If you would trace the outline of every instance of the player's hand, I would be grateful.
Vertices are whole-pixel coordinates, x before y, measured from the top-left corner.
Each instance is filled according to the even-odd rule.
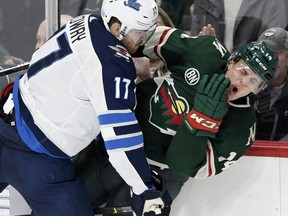
[[[223,118],[228,111],[227,97],[228,97],[230,81],[228,78],[225,78],[224,74],[214,74],[209,81],[208,75],[203,76],[198,85],[196,90],[196,94],[194,100],[193,109],[205,115],[214,119],[219,120]]]
[[[185,123],[191,131],[197,135],[202,136],[206,136],[215,137],[215,133],[217,133],[219,129],[222,119],[228,111],[228,106],[227,99],[229,91],[230,80],[222,74],[214,74],[212,78],[209,80],[207,75],[203,76],[199,83],[197,87],[195,96],[194,101],[193,108],[187,115],[185,119]],[[206,131],[204,133],[200,131]]]
[[[4,64],[11,65],[16,65],[21,64],[26,62],[20,58],[12,56],[4,62]]]
[[[216,37],[216,32],[215,28],[213,28],[211,24],[207,24],[209,25],[203,27],[202,29],[203,30],[199,32],[199,36],[202,35],[208,35]]]
[[[161,178],[157,172],[153,171],[152,172],[153,181],[155,189],[147,190],[143,192],[143,193],[139,195],[133,194],[132,201],[132,208],[136,215],[139,216],[167,216],[169,215],[172,202],[172,200],[167,190],[166,189],[166,185],[164,179]]]

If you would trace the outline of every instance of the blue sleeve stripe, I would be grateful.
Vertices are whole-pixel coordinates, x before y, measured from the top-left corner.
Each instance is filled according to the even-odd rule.
[[[138,124],[139,123],[134,123],[136,124],[122,126],[118,126],[114,127],[114,131],[117,136],[128,134],[136,133],[141,132],[141,130]]]
[[[153,184],[151,180],[151,173],[149,167],[150,166],[143,166],[143,164],[145,164],[147,160],[145,156],[145,154],[143,154],[143,149],[141,148],[133,150],[130,151],[127,151],[126,154],[129,160],[134,166],[137,171],[137,172],[141,177],[143,181],[148,188],[153,188],[154,185]]]
[[[135,146],[142,144],[143,144],[143,136],[142,134],[134,137],[130,137],[119,139],[107,141],[105,141],[105,145],[107,150],[113,150],[121,148],[127,148]]]
[[[130,112],[128,113],[110,113],[99,115],[99,121],[100,125],[112,124],[119,123],[134,121],[136,120],[134,113]]]

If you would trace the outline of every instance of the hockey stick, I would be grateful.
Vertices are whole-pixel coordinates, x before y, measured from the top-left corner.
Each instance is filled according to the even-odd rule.
[[[125,216],[133,216],[133,211],[131,207],[132,206],[124,206],[122,207],[103,207],[95,209],[94,208],[94,212],[95,216],[110,216],[114,215]],[[33,214],[26,214],[24,215],[17,215],[20,216],[33,216]]]
[[[116,215],[123,216],[133,216],[133,211],[131,207],[132,206],[125,206],[121,207],[103,207],[95,209],[94,208],[94,212],[95,216],[101,215],[106,216]]]
[[[29,62],[26,62],[15,66],[0,70],[0,76],[4,76],[10,74],[26,69],[29,67]]]

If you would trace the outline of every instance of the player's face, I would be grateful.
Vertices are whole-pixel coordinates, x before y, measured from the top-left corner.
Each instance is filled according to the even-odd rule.
[[[237,63],[233,62],[230,62],[226,73],[225,76],[230,79],[231,82],[230,87],[230,91],[228,97],[229,101],[235,100],[242,97],[246,96],[252,92],[252,93],[257,94],[260,88],[261,89],[262,89],[264,84],[262,79],[255,73],[251,70],[251,69],[243,60],[239,60]]]
[[[144,44],[144,43],[147,39],[147,31],[143,31],[132,29],[123,37],[122,42],[125,46],[130,54],[132,54],[136,52],[139,47],[140,46]]]
[[[155,24],[148,30],[144,30],[130,29],[127,34],[123,37],[122,42],[125,46],[130,54],[132,54],[136,52],[139,47],[139,46],[144,45],[154,32],[156,28],[156,24]]]

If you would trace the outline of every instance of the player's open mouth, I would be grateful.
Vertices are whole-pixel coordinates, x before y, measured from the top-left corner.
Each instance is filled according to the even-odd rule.
[[[238,88],[235,86],[231,86],[230,91],[232,94],[236,94],[238,92]]]
[[[237,87],[233,87],[232,90],[233,93],[235,93],[239,90],[238,89]]]

